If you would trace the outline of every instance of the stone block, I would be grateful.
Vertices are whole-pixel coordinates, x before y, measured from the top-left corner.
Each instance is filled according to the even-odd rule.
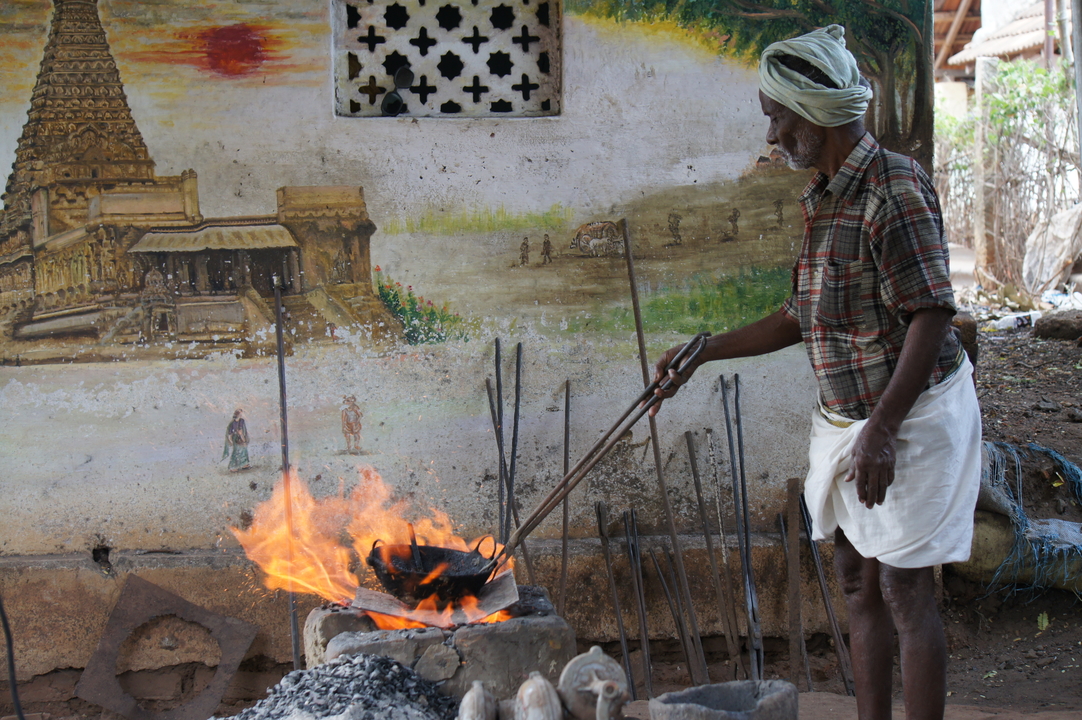
[[[430,646],[441,644],[450,636],[449,632],[436,628],[420,628],[420,629],[386,630],[364,633],[351,632],[339,635],[331,639],[327,646],[325,657],[328,662],[341,655],[356,654],[368,654],[385,656],[412,668],[417,660]]]
[[[528,616],[494,624],[465,626],[455,632],[454,643],[463,661],[457,672],[441,688],[444,693],[461,698],[471,686],[474,680],[481,680],[496,697],[513,697],[521,683],[527,679],[531,671],[538,671],[555,685],[564,666],[576,653],[576,634],[563,618],[556,616]]]
[[[1038,337],[1052,339],[1058,339],[1073,340],[1082,338],[1082,310],[1064,310],[1045,314],[1034,323],[1034,334]]]
[[[375,625],[365,613],[337,605],[323,605],[312,610],[306,619],[303,631],[305,661],[308,668],[314,667],[330,660],[325,655],[328,642],[333,638],[345,633],[367,633],[377,629]]]
[[[417,661],[414,669],[422,678],[434,682],[446,680],[452,677],[461,665],[461,658],[455,649],[445,644],[435,644],[428,647]]]

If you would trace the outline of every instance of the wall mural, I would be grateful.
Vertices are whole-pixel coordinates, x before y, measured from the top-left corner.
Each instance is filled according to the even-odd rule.
[[[797,198],[809,175],[792,171],[765,142],[753,57],[769,42],[830,21],[850,24],[850,43],[878,90],[872,122],[888,145],[918,153],[929,147],[928,96],[923,2],[833,3],[682,2],[648,16],[637,2],[564,0],[562,115],[529,119],[337,118],[328,3],[318,0],[140,4],[135,0],[27,0],[0,8],[0,58],[9,90],[0,101],[0,164],[11,162],[0,223],[0,396],[18,421],[5,430],[8,447],[33,437],[65,441],[51,457],[15,450],[8,482],[48,489],[37,501],[74,494],[73,509],[31,529],[31,510],[13,513],[26,530],[5,552],[58,551],[82,547],[93,530],[129,547],[206,546],[269,492],[279,468],[273,287],[282,287],[290,374],[294,457],[315,492],[334,492],[340,478],[356,478],[358,455],[401,479],[400,489],[461,507],[455,520],[490,529],[493,515],[439,484],[441,476],[493,497],[495,457],[481,382],[491,364],[491,338],[525,339],[534,355],[526,430],[537,435],[522,462],[543,492],[559,473],[551,415],[566,375],[594,402],[582,419],[587,426],[602,422],[634,389],[638,374],[620,218],[628,219],[646,326],[658,351],[688,333],[734,327],[772,310],[785,298],[802,228]],[[122,519],[111,512],[114,501],[78,491],[88,484],[133,498],[149,491],[158,503],[194,503],[207,511],[166,519],[137,501]],[[790,420],[779,424],[777,473],[798,474],[804,450],[789,435]],[[383,92],[414,92],[389,76],[377,78]],[[811,383],[800,369],[793,392],[805,400]]]

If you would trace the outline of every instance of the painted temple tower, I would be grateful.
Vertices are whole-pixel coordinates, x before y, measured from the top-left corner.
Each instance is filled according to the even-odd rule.
[[[371,285],[369,243],[375,227],[367,213],[362,187],[281,187],[276,215],[205,219],[200,212],[197,173],[189,169],[177,176],[160,176],[129,108],[121,78],[99,18],[96,0],[55,0],[51,27],[12,170],[4,189],[0,229],[0,359],[27,362],[54,360],[59,346],[164,348],[180,342],[203,353],[209,349],[252,348],[273,326],[273,282],[281,282],[292,341],[332,340],[335,327],[366,326],[374,339],[392,337],[402,330],[377,298]]]

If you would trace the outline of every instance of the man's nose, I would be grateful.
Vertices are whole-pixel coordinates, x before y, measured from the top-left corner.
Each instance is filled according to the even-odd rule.
[[[777,137],[772,124],[767,131],[766,136],[766,140],[767,144],[773,145],[777,145]]]

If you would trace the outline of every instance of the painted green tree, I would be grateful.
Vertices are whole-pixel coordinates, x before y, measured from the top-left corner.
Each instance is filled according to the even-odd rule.
[[[595,14],[622,20],[643,20],[670,19],[684,26],[725,36],[724,52],[753,61],[770,43],[834,23],[846,26],[848,47],[857,58],[862,72],[872,83],[876,98],[865,123],[886,147],[912,155],[930,169],[932,124],[931,17],[928,0],[658,0],[650,3],[639,0],[565,0],[567,12]]]

